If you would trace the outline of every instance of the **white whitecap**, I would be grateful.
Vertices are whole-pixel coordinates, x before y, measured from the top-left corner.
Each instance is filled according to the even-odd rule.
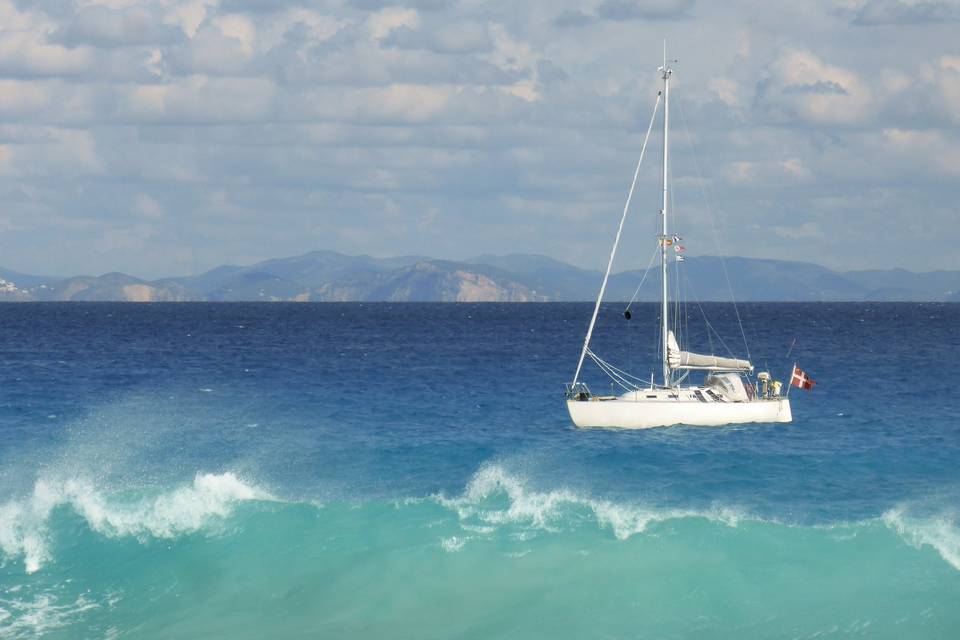
[[[648,507],[592,498],[564,488],[542,491],[529,488],[523,478],[509,472],[500,465],[492,464],[483,467],[474,474],[461,495],[453,498],[436,495],[436,500],[442,505],[456,512],[462,526],[472,528],[519,524],[538,529],[555,530],[579,512],[592,516],[601,527],[610,529],[616,538],[624,541],[633,535],[646,531],[650,524],[673,519],[690,518],[703,518],[735,528],[744,517],[740,511],[729,507],[717,507],[706,510],[669,509]]]
[[[925,517],[916,517],[909,515],[905,508],[899,507],[885,512],[882,517],[883,523],[909,544],[917,549],[927,546],[933,548],[949,564],[955,569],[960,570],[960,530],[955,519],[947,514]]]
[[[0,617],[3,625],[0,629],[0,636],[7,638],[38,638],[43,637],[54,631],[71,625],[87,611],[101,607],[81,594],[74,602],[61,602],[54,594],[42,593],[32,599],[0,600],[8,610],[5,617]]]
[[[45,478],[36,481],[32,494],[0,506],[0,546],[5,558],[22,557],[27,573],[33,573],[51,560],[48,525],[51,514],[57,507],[67,506],[84,519],[91,530],[109,537],[133,536],[142,541],[151,538],[172,538],[200,531],[211,523],[228,517],[239,502],[274,499],[269,493],[245,482],[231,472],[220,474],[197,474],[192,483],[159,495],[132,501],[120,499],[104,493],[87,480],[75,478],[60,480]]]
[[[454,536],[447,538],[443,538],[441,541],[441,545],[444,550],[449,553],[453,553],[461,550],[466,542],[465,538]]]

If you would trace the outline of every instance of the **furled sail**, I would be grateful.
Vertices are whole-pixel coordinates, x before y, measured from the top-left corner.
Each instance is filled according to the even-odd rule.
[[[670,330],[668,337],[668,364],[673,369],[694,369],[736,371],[752,371],[754,366],[747,360],[720,357],[712,355],[704,355],[680,350],[675,334]]]

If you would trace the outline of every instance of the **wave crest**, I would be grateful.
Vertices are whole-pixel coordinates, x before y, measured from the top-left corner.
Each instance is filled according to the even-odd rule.
[[[651,524],[674,519],[701,518],[736,527],[744,516],[740,511],[727,507],[715,507],[702,511],[683,509],[659,509],[590,498],[567,489],[540,491],[529,488],[525,480],[496,464],[485,466],[475,473],[460,496],[451,499],[441,495],[435,497],[440,504],[455,511],[463,525],[474,526],[479,523],[490,525],[519,524],[552,531],[565,523],[585,515],[594,519],[602,527],[611,529],[617,539],[625,540],[633,535],[644,532]]]
[[[908,514],[905,508],[899,507],[885,512],[882,517],[882,522],[901,537],[905,542],[918,549],[924,546],[929,546],[936,550],[943,559],[955,569],[960,570],[960,530],[957,526],[956,521],[946,514],[930,517],[914,517]]]
[[[65,480],[40,479],[35,484],[32,494],[24,498],[10,501],[0,507],[0,546],[5,558],[22,557],[27,572],[32,573],[51,560],[48,525],[52,512],[59,507],[65,506],[84,519],[91,530],[109,537],[133,536],[142,541],[151,538],[172,538],[200,531],[211,523],[228,517],[237,503],[248,501],[274,500],[269,493],[245,482],[231,472],[220,474],[197,474],[192,483],[153,497],[130,501],[111,499],[87,480],[74,478]]]

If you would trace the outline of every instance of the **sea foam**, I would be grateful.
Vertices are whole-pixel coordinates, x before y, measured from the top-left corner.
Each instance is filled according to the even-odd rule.
[[[635,535],[647,532],[652,525],[673,520],[702,519],[734,528],[745,520],[779,526],[798,526],[772,519],[748,515],[739,509],[727,506],[713,506],[705,509],[671,508],[641,505],[594,498],[565,488],[537,490],[522,476],[511,472],[498,463],[483,466],[473,475],[460,495],[455,497],[433,496],[441,505],[455,512],[463,529],[471,533],[484,535],[506,525],[553,531],[569,529],[581,522],[593,520],[602,528],[609,529],[618,540],[626,540]],[[954,569],[960,570],[960,528],[954,515],[943,513],[933,516],[915,516],[905,507],[888,510],[878,520],[913,548],[931,547]],[[855,533],[867,526],[876,526],[878,518],[864,521],[832,524],[813,528],[850,529]],[[463,547],[450,542],[457,537],[444,541],[444,549],[449,551]]]
[[[905,508],[901,507],[886,511],[883,515],[882,520],[885,525],[899,535],[905,542],[918,549],[924,546],[929,546],[936,550],[943,559],[955,569],[960,570],[960,531],[955,520],[946,514],[928,517],[917,517],[909,515]]]
[[[611,530],[616,538],[624,541],[633,535],[645,532],[651,524],[674,519],[702,518],[734,527],[745,517],[739,510],[728,507],[715,507],[705,510],[654,508],[592,498],[565,488],[543,491],[532,489],[524,478],[508,471],[501,465],[490,463],[475,473],[460,496],[454,497],[436,496],[436,500],[442,505],[455,511],[464,526],[475,526],[477,522],[489,525],[519,524],[546,530],[557,530],[571,519],[583,514],[591,515],[600,526]]]
[[[84,519],[91,530],[108,537],[132,536],[142,541],[152,538],[172,538],[200,531],[212,523],[228,517],[237,503],[248,501],[274,500],[269,493],[245,482],[231,472],[220,474],[197,474],[192,483],[152,497],[128,500],[112,496],[98,489],[89,480],[73,478],[63,480],[41,479],[36,482],[32,494],[23,498],[10,501],[0,507],[0,547],[5,559],[22,557],[27,573],[35,572],[52,559],[49,541],[50,535],[48,528],[51,515],[55,509],[65,506]]]
[[[62,602],[54,595],[45,592],[33,599],[15,600],[0,598],[0,637],[13,639],[40,638],[58,629],[66,627],[73,623],[87,611],[100,608],[100,605],[82,595],[72,602]]]

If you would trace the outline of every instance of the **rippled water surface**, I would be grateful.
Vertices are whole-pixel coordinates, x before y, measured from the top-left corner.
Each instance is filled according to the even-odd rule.
[[[794,424],[636,431],[577,431],[568,420],[561,391],[572,374],[590,311],[586,304],[201,304],[0,304],[0,638],[529,637],[947,638],[960,636],[960,400],[948,366],[960,357],[960,304],[753,304],[740,307],[753,362],[782,379],[796,360],[819,382],[814,392],[792,392]],[[616,304],[603,312],[594,350],[643,376],[656,369],[656,307],[640,305],[628,323]],[[703,305],[712,323],[739,356],[744,344],[731,306]],[[689,309],[690,344],[727,353]],[[597,392],[610,383],[589,369],[586,379]]]

